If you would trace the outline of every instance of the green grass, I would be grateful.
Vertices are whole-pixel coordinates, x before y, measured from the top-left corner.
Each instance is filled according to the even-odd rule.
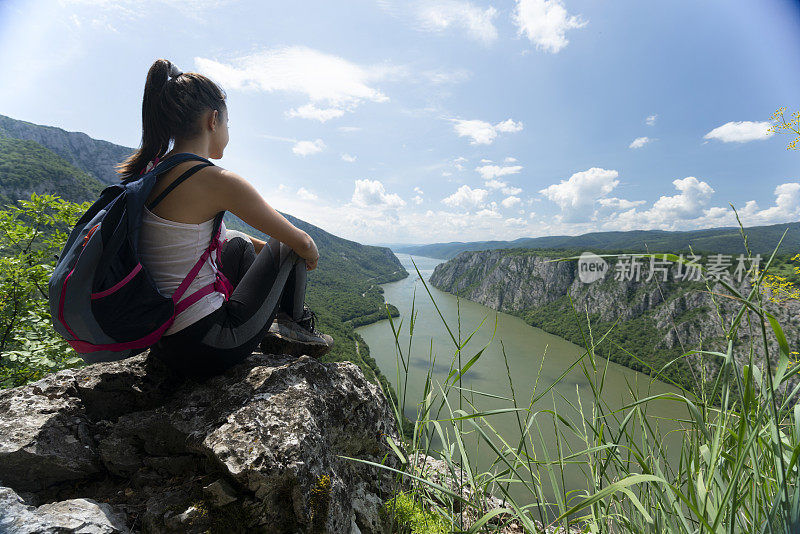
[[[463,336],[440,315],[443,332],[454,341],[449,373],[444,380],[434,380],[432,360],[421,399],[406,399],[404,382],[408,377],[411,343],[401,347],[399,332],[406,327],[413,338],[415,313],[397,323],[390,318],[398,360],[398,400],[392,407],[399,423],[407,406],[417,406],[417,420],[410,430],[402,428],[392,447],[403,468],[390,469],[421,502],[421,509],[442,517],[451,532],[496,532],[513,520],[522,524],[526,532],[538,532],[540,524],[552,527],[577,525],[586,533],[773,533],[790,534],[800,531],[800,403],[800,364],[794,364],[781,327],[765,309],[760,287],[766,270],[751,274],[752,288],[746,295],[725,283],[725,292],[739,304],[736,316],[725,332],[725,351],[691,351],[718,362],[720,371],[709,379],[710,386],[642,397],[629,385],[630,402],[614,410],[605,399],[620,393],[606,389],[606,361],[598,356],[601,349],[609,345],[618,324],[607,330],[583,319],[576,310],[572,315],[585,352],[572,366],[580,371],[591,388],[591,402],[559,394],[567,409],[533,409],[539,400],[557,396],[554,386],[562,381],[567,372],[551,383],[515,384],[506,359],[508,389],[494,400],[503,404],[500,409],[484,410],[472,400],[482,394],[463,387],[462,381],[486,348],[470,346],[471,335]],[[461,484],[475,490],[466,495],[438,485],[419,471],[418,458],[426,454],[442,459],[454,475],[462,469]],[[663,402],[675,403],[679,415],[670,420],[678,445],[667,450],[663,425],[648,415],[648,407]],[[779,341],[776,354],[757,353],[754,346],[739,341],[736,330],[749,321],[760,329],[764,348],[769,336]],[[498,417],[515,417],[519,435],[501,435],[491,422]],[[478,468],[467,440],[475,441],[494,458],[488,467]],[[581,487],[565,487],[563,472],[576,468],[583,474]],[[495,495],[505,501],[501,509],[487,510],[481,495]],[[546,435],[555,436],[555,446],[547,446]],[[464,521],[464,510],[471,512],[472,520]]]

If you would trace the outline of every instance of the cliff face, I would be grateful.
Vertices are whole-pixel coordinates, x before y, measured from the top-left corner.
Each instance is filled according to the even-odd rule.
[[[570,296],[579,315],[589,313],[593,322],[610,323],[618,319],[622,322],[638,321],[636,325],[647,330],[638,334],[651,341],[648,347],[654,350],[675,349],[679,355],[691,349],[700,348],[725,352],[724,331],[717,315],[714,300],[720,307],[724,324],[728,326],[739,308],[720,284],[711,284],[711,293],[703,282],[675,282],[676,266],[671,269],[666,281],[647,280],[644,269],[639,280],[615,280],[613,262],[605,278],[591,283],[584,283],[579,279],[577,262],[547,262],[555,257],[545,257],[532,253],[510,253],[500,250],[476,252],[466,252],[436,267],[430,281],[435,287],[480,303],[497,310],[520,315],[530,323],[563,336],[559,329],[547,328],[555,323],[541,315],[562,314],[564,322],[576,323],[568,304]],[[790,301],[782,304],[766,302],[765,307],[777,318],[783,329],[792,350],[800,346],[800,302]],[[758,353],[763,354],[760,326],[748,323],[745,318],[738,333],[741,342],[745,343],[752,339]],[[768,325],[768,339],[771,354],[777,355],[777,343]],[[752,288],[743,280],[738,289],[746,295]],[[737,359],[746,359],[746,351],[738,350]],[[696,366],[699,358],[689,358]],[[707,362],[713,370],[715,364]]]
[[[60,372],[25,386],[0,392],[0,533],[127,532],[165,532],[374,533],[386,531],[378,510],[393,488],[386,471],[341,458],[345,456],[380,462],[387,451],[384,435],[396,435],[393,416],[382,393],[351,363],[323,364],[304,356],[298,359],[254,354],[245,362],[202,384],[173,376],[157,359],[142,355],[122,361]]]
[[[87,173],[104,184],[119,183],[119,176],[114,169],[115,165],[126,159],[134,150],[130,148],[118,145],[105,141],[93,139],[83,132],[69,132],[56,127],[38,125],[0,115],[0,135],[25,140],[33,141],[51,150],[71,164]]]

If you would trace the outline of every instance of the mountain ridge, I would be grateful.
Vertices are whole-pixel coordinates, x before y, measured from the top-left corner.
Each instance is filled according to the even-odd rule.
[[[705,229],[685,231],[641,230],[594,232],[573,236],[547,236],[532,238],[521,238],[510,241],[498,241],[454,242],[401,246],[392,249],[398,252],[448,260],[465,251],[475,251],[519,248],[532,249],[588,249],[608,251],[623,250],[632,252],[669,253],[688,252],[690,243],[694,251],[733,254],[746,253],[738,227],[715,227]],[[797,248],[800,243],[800,221],[776,224],[745,227],[753,253],[767,254],[773,251],[784,230],[789,230],[778,252],[789,252]]]

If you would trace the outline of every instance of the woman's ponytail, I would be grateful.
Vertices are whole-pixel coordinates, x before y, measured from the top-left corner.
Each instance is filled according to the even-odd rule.
[[[142,103],[142,140],[138,150],[116,167],[123,180],[138,176],[151,160],[164,155],[169,149],[170,141],[177,136],[189,136],[198,133],[196,123],[205,109],[218,109],[221,113],[225,106],[225,94],[214,82],[202,75],[194,73],[182,73],[172,63],[165,59],[157,59],[148,71]]]

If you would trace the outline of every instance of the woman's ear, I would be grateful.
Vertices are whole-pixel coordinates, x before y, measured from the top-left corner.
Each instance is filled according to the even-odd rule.
[[[211,110],[211,112],[208,116],[208,125],[211,131],[215,133],[218,122],[218,111],[216,110]]]

